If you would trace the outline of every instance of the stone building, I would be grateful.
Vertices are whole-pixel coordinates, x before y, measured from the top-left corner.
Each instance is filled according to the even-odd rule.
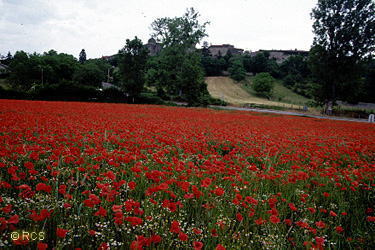
[[[209,50],[211,55],[215,57],[228,55],[228,51],[229,52],[233,55],[238,55],[242,54],[244,50],[242,49],[235,48],[233,45],[227,44],[224,44],[220,45],[212,45],[208,47],[208,51]]]
[[[251,53],[249,53],[253,56],[254,56],[259,53],[263,53],[264,52],[269,53],[269,58],[274,59],[275,59],[278,64],[279,64],[286,60],[288,57],[293,56],[299,55],[302,56],[308,56],[309,52],[307,51],[300,50],[294,49],[296,50],[261,50]]]

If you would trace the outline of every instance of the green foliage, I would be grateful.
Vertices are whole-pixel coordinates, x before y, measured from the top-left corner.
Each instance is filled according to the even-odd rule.
[[[1,63],[5,65],[9,65],[11,62],[13,58],[12,54],[9,52],[8,52],[7,56],[4,58],[0,60]]]
[[[297,55],[299,56],[291,56],[286,59],[280,66],[280,76],[283,77],[283,85],[291,89],[295,92],[301,95],[306,97],[311,98],[314,90],[313,85],[311,82],[311,72],[308,67],[307,59],[305,57]]]
[[[137,103],[143,104],[143,103],[159,105],[165,104],[165,102],[158,96],[153,93],[143,92],[138,96]]]
[[[267,72],[268,62],[269,59],[265,53],[257,53],[252,59],[250,62],[250,64],[248,66],[248,71],[253,73],[254,75],[258,73],[265,72]]]
[[[52,50],[39,57],[42,65],[37,66],[43,70],[43,83],[58,83],[63,80],[72,81],[74,72],[78,66],[78,62],[74,56],[68,54],[62,53],[56,54],[58,53]]]
[[[107,102],[119,102],[124,101],[125,97],[124,92],[123,93],[120,89],[113,87],[109,88],[107,88],[102,90],[101,95],[101,99]]]
[[[27,90],[35,84],[51,84],[58,83],[64,80],[71,81],[73,80],[73,75],[78,65],[76,59],[71,55],[60,53],[58,55],[56,51],[52,50],[41,55],[35,53],[29,55],[22,51],[17,51],[9,66],[10,74],[9,80],[14,88],[18,88],[22,90]]]
[[[141,40],[136,37],[132,40],[127,39],[125,47],[119,51],[119,67],[120,71],[121,79],[120,85],[125,92],[131,97],[136,97],[140,94],[143,89],[145,80],[145,70],[148,54],[147,48],[143,45]]]
[[[79,61],[81,64],[85,63],[86,59],[86,53],[84,49],[82,49],[79,55]]]
[[[263,51],[265,52],[258,53],[254,56],[246,55],[243,56],[243,64],[246,71],[254,74],[255,75],[262,72],[266,72],[270,73],[273,77],[278,77],[280,76],[279,67],[275,60],[269,58],[269,54],[267,51]]]
[[[204,69],[206,77],[207,76],[220,76],[222,75],[222,71],[225,69],[226,61],[222,58],[218,58],[209,56],[205,56],[203,55],[201,59],[201,63]]]
[[[19,90],[11,89],[7,89],[2,86],[0,86],[0,99],[27,99],[27,94]]]
[[[230,77],[236,81],[240,81],[245,79],[246,75],[246,72],[244,67],[243,62],[241,57],[235,57],[230,60],[230,66],[228,70],[230,74]]]
[[[309,61],[312,72],[320,88],[315,94],[317,101],[323,102],[334,101],[338,98],[342,100],[355,101],[361,95],[357,92],[359,83],[361,85],[362,60],[373,52],[375,47],[374,31],[375,23],[375,3],[371,0],[319,0],[317,5],[313,10],[311,15],[314,20],[313,28],[315,35],[314,42],[314,46],[311,51]]]
[[[11,82],[20,86],[22,85],[23,88],[28,88],[31,84],[31,79],[29,78],[30,64],[28,55],[23,51],[17,51],[15,54],[10,66],[11,73],[10,74],[10,78],[9,78]]]
[[[272,96],[272,92],[274,85],[275,79],[268,73],[258,73],[253,79],[252,87],[257,94],[261,96],[263,96],[269,98]]]
[[[194,7],[186,10],[185,14],[181,17],[168,18],[170,17],[160,18],[156,19],[151,25],[151,27],[154,31],[153,36],[156,40],[161,42],[164,47],[180,46],[184,48],[194,48],[197,43],[203,38],[207,36],[206,31],[206,26],[210,23],[208,22],[201,24],[198,22],[199,13],[194,10]]]
[[[86,85],[90,86],[99,87],[101,86],[101,82],[105,80],[105,74],[103,74],[103,72],[96,64],[92,62],[87,62],[89,63],[82,64],[77,67],[73,76],[73,80],[79,84],[82,85]]]
[[[375,103],[375,59],[373,58],[366,63],[366,68],[364,76],[364,96],[363,101]]]
[[[299,55],[295,56],[291,56],[281,63],[280,68],[280,73],[282,77],[285,77],[289,75],[298,76],[303,79],[309,77],[311,73],[308,67],[307,58],[306,58],[302,56]]]
[[[169,18],[160,18],[154,21],[151,25],[154,31],[153,37],[162,42],[163,51],[148,62],[148,69],[146,75],[146,81],[149,86],[155,86],[160,97],[165,99],[176,98],[181,99],[188,102],[190,106],[207,105],[209,98],[206,84],[204,82],[204,74],[201,63],[201,59],[195,48],[196,44],[206,35],[205,30],[207,23],[200,24],[198,20],[199,14],[192,8],[187,10],[185,14],[181,17]]]
[[[97,89],[91,86],[73,84],[72,82],[68,81],[62,81],[58,84],[40,85],[35,85],[28,93],[29,97],[33,99],[51,100],[82,101],[94,100],[97,99],[99,94]]]

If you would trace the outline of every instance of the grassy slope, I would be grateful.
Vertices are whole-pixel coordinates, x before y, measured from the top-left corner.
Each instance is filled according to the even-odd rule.
[[[0,79],[0,86],[5,89],[9,89],[10,88],[8,83],[7,83],[6,79]]]
[[[256,104],[276,106],[280,106],[296,108],[301,108],[309,99],[303,97],[297,94],[286,88],[280,83],[276,83],[274,90],[274,100],[269,100],[265,98],[257,97],[252,89],[247,85],[251,84],[249,80],[241,83],[237,83],[229,77],[207,77],[206,80],[210,94],[214,97],[224,100],[232,104],[238,105],[242,105],[251,103]]]

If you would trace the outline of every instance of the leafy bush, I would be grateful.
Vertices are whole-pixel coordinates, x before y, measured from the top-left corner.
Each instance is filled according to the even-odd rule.
[[[164,101],[158,96],[153,93],[148,92],[144,92],[140,94],[137,99],[136,102],[142,104],[164,104]]]
[[[121,102],[125,101],[125,96],[123,92],[117,88],[112,87],[110,88],[105,89],[101,92],[101,96],[100,96],[103,101],[120,101]]]
[[[98,90],[96,88],[89,86],[72,84],[72,83],[68,81],[64,81],[59,84],[40,85],[36,85],[32,87],[31,91],[29,92],[30,96],[34,99],[53,100],[76,100],[85,101],[95,99],[97,99],[99,96]]]
[[[227,106],[227,102],[226,102],[223,100],[216,98],[210,97],[209,100],[209,104],[212,105]]]
[[[272,96],[272,92],[274,85],[275,79],[268,73],[259,73],[253,78],[253,82],[252,86],[254,90],[258,95],[263,96],[269,98]]]
[[[0,88],[0,99],[27,99],[27,95],[23,92],[17,90],[11,89],[4,89],[1,85]]]

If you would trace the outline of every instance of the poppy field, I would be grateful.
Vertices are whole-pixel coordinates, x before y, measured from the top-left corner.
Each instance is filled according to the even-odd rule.
[[[0,100],[0,248],[45,249],[226,249],[347,249],[352,248],[369,249],[375,246],[375,126],[371,124],[244,112],[158,106],[92,103]]]

